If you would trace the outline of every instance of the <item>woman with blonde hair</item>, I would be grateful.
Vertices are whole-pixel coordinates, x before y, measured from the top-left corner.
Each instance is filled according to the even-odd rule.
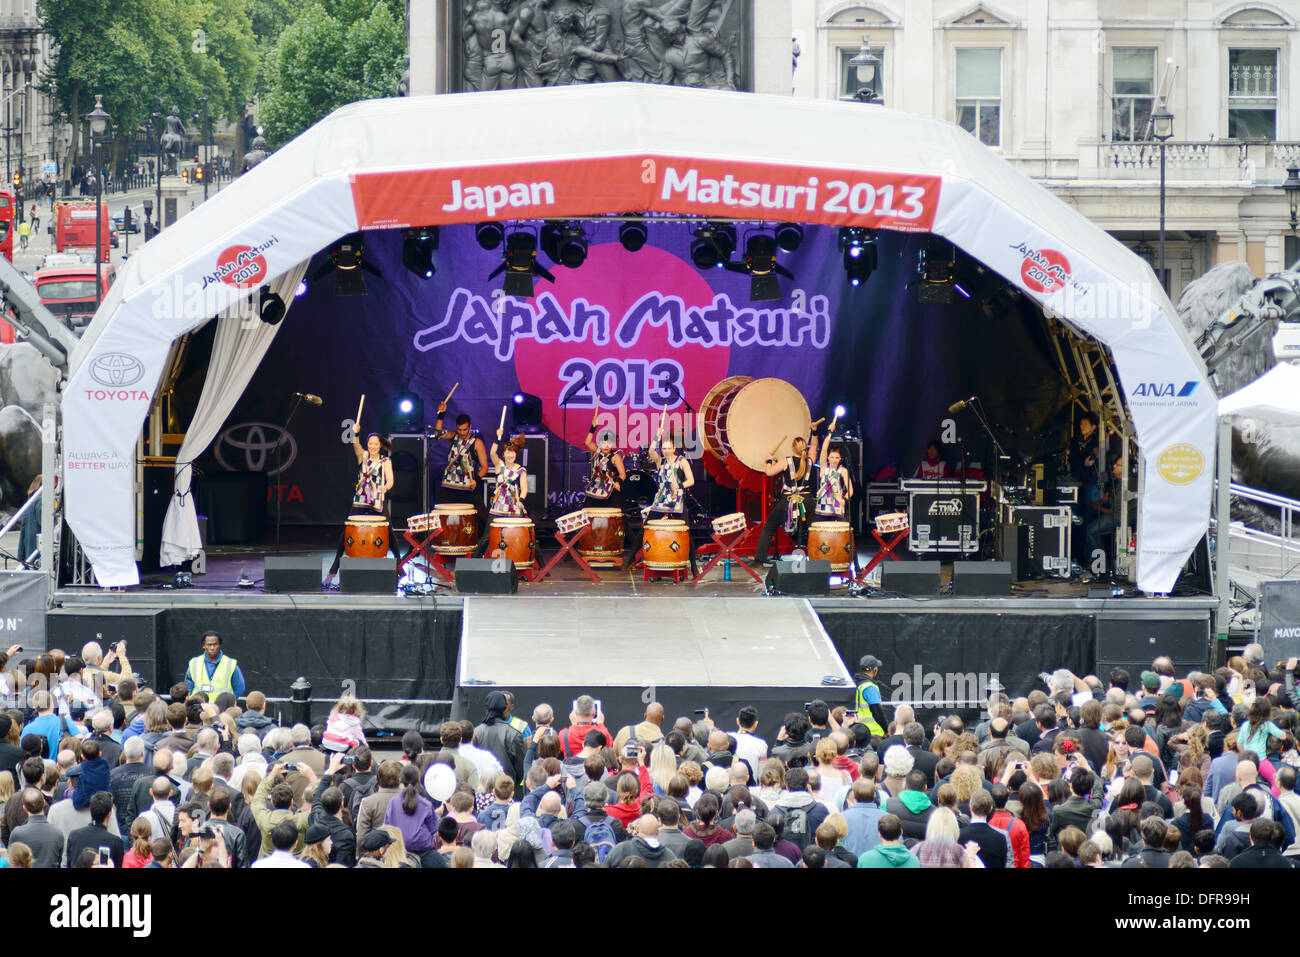
[[[785,792],[785,785],[784,764],[778,758],[769,758],[762,764],[759,774],[759,786],[756,796],[770,808]]]
[[[8,867],[30,869],[34,866],[33,856],[29,846],[21,842],[16,842],[9,846],[7,850]]]
[[[358,699],[351,695],[343,695],[330,712],[321,746],[330,751],[345,752],[362,744],[367,743],[363,728],[365,713],[364,707]]]
[[[941,757],[947,756],[948,749],[952,747],[957,741],[957,735],[950,730],[945,729],[936,735],[930,746],[930,752],[935,755]]]
[[[963,763],[957,765],[949,781],[955,792],[957,808],[960,813],[968,815],[971,796],[982,788],[982,776],[977,766]]]
[[[329,866],[329,857],[332,847],[332,839],[328,830],[323,824],[315,823],[308,827],[305,833],[303,847],[298,859],[303,861],[313,868],[323,869]]]
[[[421,867],[420,861],[406,851],[404,840],[400,828],[394,825],[382,825],[381,829],[391,837],[392,841],[386,849],[382,861],[381,867],[388,869],[399,868],[404,869],[417,868]]]
[[[692,809],[703,793],[701,786],[704,779],[704,774],[700,764],[694,761],[684,761],[679,767],[677,773],[686,779],[688,787],[686,801]]]
[[[14,795],[15,785],[13,773],[9,771],[0,771],[0,805],[8,801]]]
[[[649,773],[654,786],[654,793],[661,796],[667,793],[667,789],[670,781],[677,773],[676,757],[671,748],[661,740],[651,750],[649,760]]]
[[[978,857],[978,846],[973,842],[968,842],[965,848],[958,844],[959,830],[958,820],[952,811],[944,807],[937,807],[931,813],[926,826],[925,839],[912,849],[922,868],[970,868],[983,866]]]

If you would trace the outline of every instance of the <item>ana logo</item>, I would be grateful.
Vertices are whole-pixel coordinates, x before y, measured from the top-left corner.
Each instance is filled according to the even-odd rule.
[[[1192,483],[1203,474],[1205,466],[1205,455],[1197,448],[1189,444],[1175,444],[1164,449],[1157,458],[1157,471],[1170,484],[1182,486]]]
[[[1024,242],[1011,247],[1022,254],[1023,258],[1020,272],[1022,281],[1027,288],[1040,293],[1049,294],[1062,290],[1070,281],[1071,269],[1068,259],[1059,251],[1051,249],[1038,250],[1029,248]]]
[[[1181,384],[1174,382],[1139,382],[1130,395],[1135,398],[1160,399],[1186,398],[1192,396],[1200,382],[1195,380],[1190,380]]]
[[[267,471],[268,476],[273,476],[290,468],[296,458],[297,450],[296,442],[291,434],[270,423],[260,422],[235,424],[220,434],[215,444],[214,454],[221,466],[229,471]],[[275,468],[275,449],[282,445],[279,468]],[[234,454],[242,452],[242,462]]]
[[[121,353],[106,353],[92,360],[89,371],[91,378],[101,385],[112,388],[118,388],[133,385],[142,379],[145,371],[143,363],[132,355]]]
[[[245,245],[229,247],[219,254],[217,261],[216,277],[222,282],[240,289],[245,289],[259,286],[267,275],[267,263],[260,251]]]

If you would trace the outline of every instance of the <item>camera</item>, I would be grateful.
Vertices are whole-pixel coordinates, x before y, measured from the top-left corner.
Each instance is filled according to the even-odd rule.
[[[106,846],[99,846],[98,851],[98,864],[102,866],[111,866],[112,863],[111,852],[110,848]]]
[[[638,757],[640,752],[639,747],[635,742],[630,742],[624,746],[623,752],[623,756],[627,758],[634,758]]]
[[[341,764],[345,766],[351,765],[355,765],[357,760],[355,755],[344,755],[341,760]]]
[[[708,716],[709,711],[706,707],[701,709],[695,709],[693,713],[697,716]]]
[[[197,832],[197,836],[202,839],[214,839],[219,836],[219,832],[215,824],[209,823],[204,823]]]
[[[286,771],[292,772],[296,772],[298,769],[298,762],[291,762],[285,765]]]

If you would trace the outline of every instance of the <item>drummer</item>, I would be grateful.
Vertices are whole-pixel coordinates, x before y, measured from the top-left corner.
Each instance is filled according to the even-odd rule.
[[[798,544],[805,540],[808,517],[807,507],[812,476],[811,462],[817,452],[818,439],[814,434],[811,444],[800,435],[791,442],[791,455],[778,459],[767,459],[764,472],[769,476],[782,475],[782,489],[774,502],[762,527],[755,551],[756,563],[761,565],[767,561],[771,539],[780,524],[784,523],[789,533]]]
[[[835,430],[835,421],[831,422],[826,443],[822,446],[818,462],[819,476],[815,501],[815,515],[839,521],[846,521],[848,500],[854,495],[849,470],[843,466],[843,452],[841,443],[832,443],[831,438]]]
[[[489,511],[491,516],[504,517],[526,517],[525,499],[528,487],[526,469],[517,461],[524,447],[524,437],[520,435],[508,442],[498,451],[504,430],[498,428],[495,440],[490,449],[490,457],[495,470],[496,485],[495,492]],[[491,525],[485,524],[483,528],[474,555],[481,557],[487,549]]]
[[[641,510],[643,521],[670,519],[684,520],[685,511],[685,492],[694,485],[693,473],[689,461],[678,453],[673,437],[663,435],[662,424],[655,443],[648,451],[648,456],[656,471],[657,490],[651,504]],[[635,559],[635,552],[627,558],[624,565],[625,570]],[[690,547],[690,559],[694,562],[694,543]]]
[[[475,492],[478,482],[488,475],[488,462],[482,439],[472,434],[470,416],[462,413],[457,417],[455,431],[443,430],[443,420],[448,406],[445,401],[437,407],[438,416],[434,428],[434,437],[447,440],[451,443],[438,497],[438,504],[469,504],[478,507],[475,501]]]
[[[386,518],[388,514],[388,492],[393,488],[394,480],[391,460],[389,456],[389,442],[377,433],[368,434],[365,450],[354,433],[353,448],[359,468],[350,514]],[[323,585],[329,587],[338,571],[344,550],[347,531],[346,527],[340,537],[335,557]],[[389,551],[396,552],[389,535]]]
[[[597,435],[599,410],[596,410],[584,444],[591,455],[590,470],[585,487],[586,497],[585,508],[621,508],[622,486],[627,477],[622,455],[614,446],[614,432],[606,428]]]

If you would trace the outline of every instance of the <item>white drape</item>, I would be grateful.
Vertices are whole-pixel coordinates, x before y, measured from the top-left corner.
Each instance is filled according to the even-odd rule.
[[[192,463],[213,441],[255,372],[281,325],[269,325],[257,319],[258,290],[252,292],[253,309],[233,307],[220,314],[204,388],[184,441],[177,455],[174,492],[164,520],[159,563],[164,566],[178,564],[198,556],[202,548],[196,510],[191,493]],[[272,291],[281,297],[288,312],[294,302],[294,293],[309,263],[304,260],[269,284]]]

